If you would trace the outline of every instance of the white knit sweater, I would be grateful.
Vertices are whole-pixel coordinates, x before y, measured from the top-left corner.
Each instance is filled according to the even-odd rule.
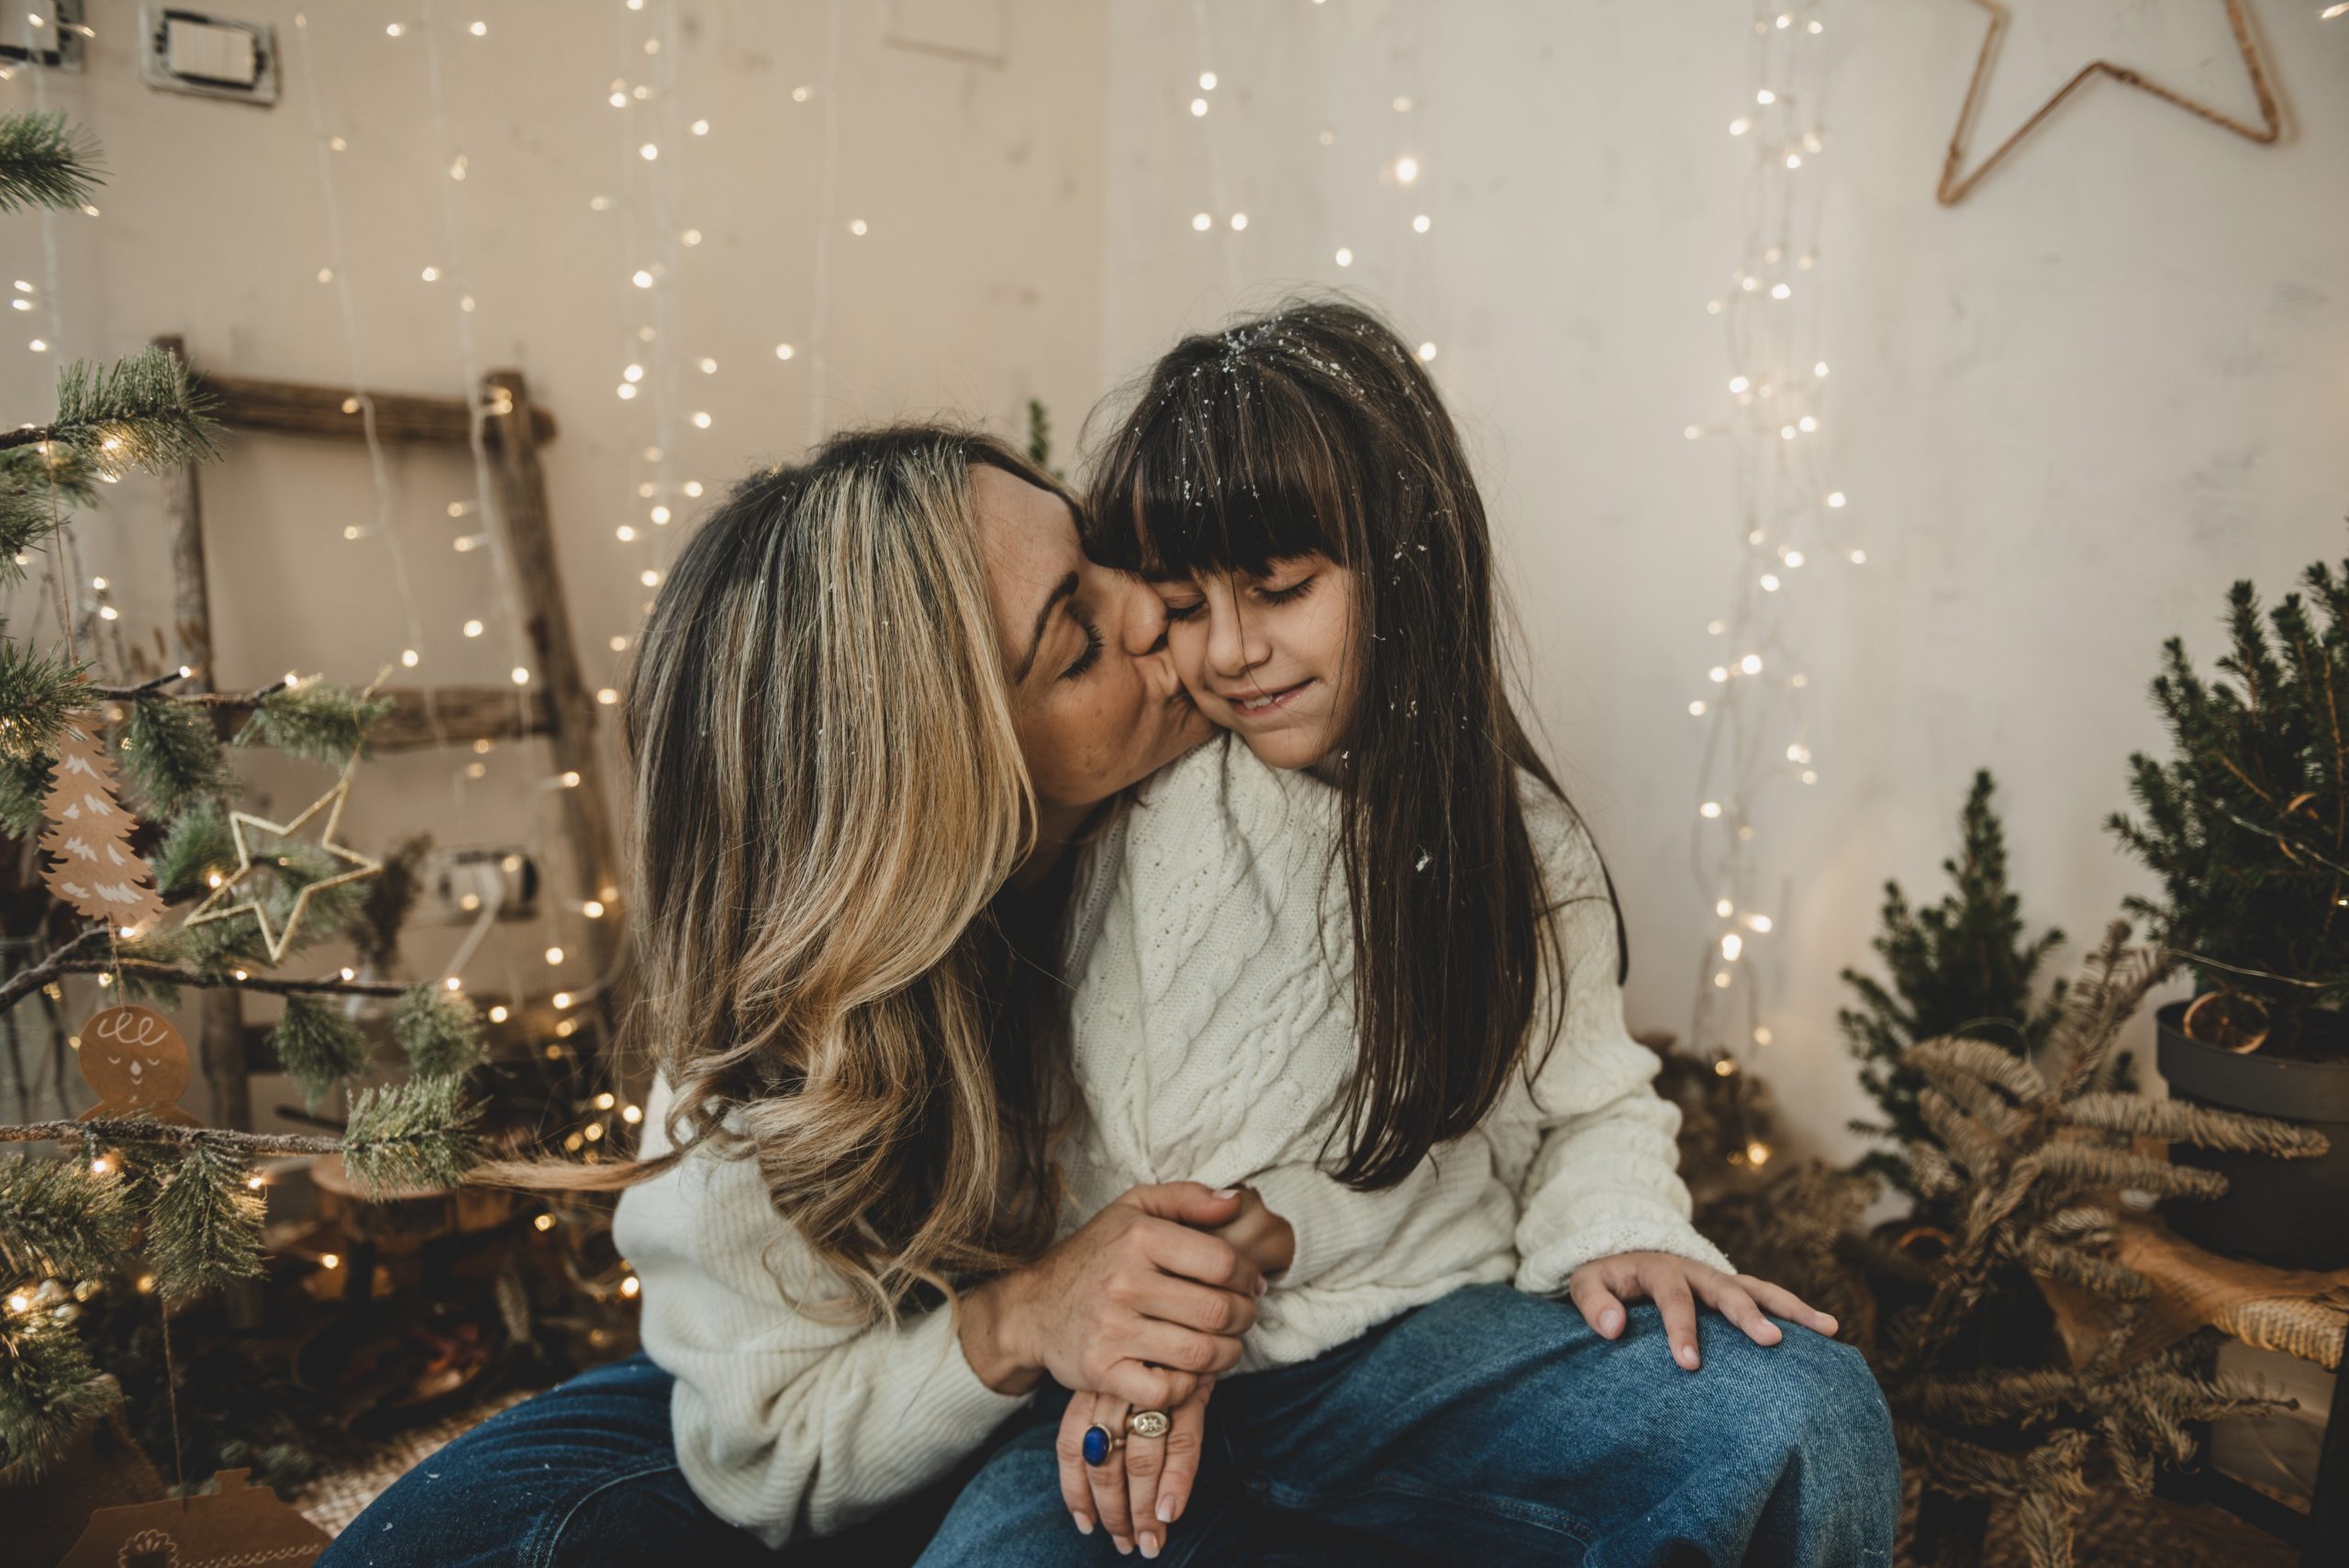
[[[1564,1030],[1530,1086],[1520,1073],[1477,1131],[1438,1150],[1396,1189],[1363,1195],[1316,1168],[1356,1054],[1350,985],[1352,943],[1334,844],[1336,795],[1310,776],[1271,770],[1230,740],[1207,745],[1160,773],[1086,858],[1072,917],[1073,1051],[1086,1112],[1061,1155],[1072,1192],[1063,1234],[1135,1184],[1180,1179],[1254,1185],[1296,1230],[1297,1251],[1243,1344],[1242,1372],[1306,1360],[1466,1284],[1511,1279],[1523,1290],[1555,1294],[1582,1262],[1628,1251],[1662,1251],[1728,1270],[1731,1265],[1689,1225],[1689,1198],[1676,1173],[1677,1108],[1653,1091],[1657,1058],[1624,1030],[1612,908],[1592,840],[1554,799],[1529,791],[1529,818],[1570,967]],[[749,1162],[698,1155],[622,1198],[615,1234],[643,1284],[643,1343],[678,1380],[672,1414],[681,1469],[705,1504],[769,1542],[836,1531],[944,1473],[1024,1400],[993,1393],[970,1371],[946,1310],[860,1329],[786,1307],[782,1286],[806,1300],[845,1296],[770,1207]],[[660,1150],[666,1096],[657,1093],[646,1118],[648,1152]]]

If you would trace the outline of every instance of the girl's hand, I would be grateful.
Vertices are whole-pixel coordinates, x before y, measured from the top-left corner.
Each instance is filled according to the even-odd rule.
[[[1206,1376],[1186,1399],[1166,1409],[1171,1428],[1165,1436],[1152,1439],[1129,1435],[1100,1465],[1087,1465],[1082,1453],[1085,1429],[1097,1424],[1114,1435],[1124,1433],[1131,1405],[1109,1395],[1074,1394],[1066,1408],[1055,1445],[1063,1501],[1081,1532],[1090,1535],[1097,1523],[1106,1527],[1122,1553],[1139,1545],[1144,1558],[1156,1558],[1166,1538],[1168,1526],[1180,1518],[1187,1505],[1203,1450],[1205,1411],[1215,1379]]]
[[[1241,1207],[1237,1217],[1209,1231],[1254,1262],[1262,1274],[1269,1278],[1286,1270],[1295,1258],[1295,1232],[1287,1221],[1269,1208],[1256,1190],[1243,1185],[1239,1188]]]
[[[1252,1259],[1209,1231],[1237,1219],[1243,1207],[1236,1190],[1215,1193],[1201,1184],[1186,1182],[1132,1188],[1030,1265],[962,1293],[957,1320],[958,1337],[974,1373],[998,1393],[1024,1394],[1047,1372],[1066,1388],[1101,1391],[1143,1408],[1170,1409],[1192,1394],[1199,1380],[1237,1364],[1241,1335],[1252,1325],[1263,1273]]]
[[[1590,1326],[1604,1338],[1615,1340],[1629,1319],[1623,1302],[1646,1296],[1660,1307],[1674,1360],[1691,1372],[1699,1367],[1694,1297],[1700,1297],[1745,1331],[1757,1344],[1775,1345],[1784,1335],[1764,1311],[1803,1322],[1823,1334],[1832,1336],[1838,1326],[1833,1316],[1812,1308],[1787,1289],[1744,1273],[1731,1275],[1704,1264],[1661,1252],[1631,1251],[1595,1260],[1575,1270],[1568,1281],[1568,1293]]]

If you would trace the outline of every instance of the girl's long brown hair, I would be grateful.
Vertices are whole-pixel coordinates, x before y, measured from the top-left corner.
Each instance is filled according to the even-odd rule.
[[[1353,573],[1357,707],[1337,761],[1342,799],[1340,849],[1353,922],[1359,1059],[1347,1088],[1341,1127],[1349,1145],[1339,1178],[1364,1191],[1396,1184],[1436,1145],[1471,1131],[1494,1106],[1512,1071],[1527,1062],[1539,996],[1544,1041],[1553,1041],[1564,1016],[1566,971],[1520,798],[1520,771],[1565,801],[1511,706],[1498,653],[1487,519],[1459,436],[1419,362],[1383,320],[1348,303],[1302,302],[1177,344],[1148,374],[1094,460],[1087,550],[1099,562],[1157,578],[1269,571],[1276,562],[1319,551]],[[1618,906],[1618,974],[1628,973],[1628,951]]]
[[[1061,1196],[1047,1146],[1065,1081],[1062,1042],[1028,991],[1038,980],[990,908],[1033,840],[1033,795],[1016,739],[977,539],[969,469],[992,465],[1073,501],[1065,486],[993,437],[946,427],[903,426],[836,436],[800,462],[748,478],[696,529],[670,569],[639,639],[621,699],[633,781],[627,864],[629,925],[641,984],[628,1028],[674,1089],[665,1156],[615,1164],[501,1166],[495,1179],[613,1191],[660,1173],[697,1148],[755,1160],[774,1209],[852,1287],[859,1310],[890,1313],[917,1289],[1027,1262],[1050,1243]]]

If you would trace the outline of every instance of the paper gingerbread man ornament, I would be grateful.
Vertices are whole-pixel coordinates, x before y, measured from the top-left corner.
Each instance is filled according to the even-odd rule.
[[[171,1021],[161,1013],[141,1006],[126,1004],[106,1008],[87,1021],[81,1031],[78,1056],[83,1075],[100,1100],[81,1119],[141,1118],[180,1125],[197,1125],[195,1118],[177,1105],[191,1078],[188,1047]]]

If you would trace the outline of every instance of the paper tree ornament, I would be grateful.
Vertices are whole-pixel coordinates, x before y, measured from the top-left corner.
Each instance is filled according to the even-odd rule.
[[[249,1485],[247,1469],[220,1471],[215,1492],[188,1497],[98,1508],[57,1568],[299,1568],[313,1562],[330,1542],[326,1533],[265,1488]]]
[[[280,824],[242,811],[231,811],[229,820],[238,857],[237,870],[211,891],[182,924],[185,928],[241,914],[252,914],[260,929],[272,964],[279,962],[297,933],[310,897],[319,892],[380,873],[384,863],[336,842],[340,816],[350,789],[351,771],[348,765],[334,785],[289,823]],[[296,895],[282,932],[274,931],[266,907],[250,896],[221,907],[255,867],[247,829],[259,828],[282,840],[291,838],[323,807],[328,812],[317,847],[327,853],[350,864],[353,869],[305,884]]]
[[[196,1125],[196,1119],[178,1105],[191,1079],[190,1057],[185,1042],[168,1018],[141,1005],[121,1005],[106,1008],[88,1019],[79,1033],[78,1061],[83,1075],[100,1101],[80,1119],[139,1118],[182,1125]]]
[[[84,916],[135,933],[164,912],[150,866],[128,844],[138,821],[120,803],[112,763],[98,738],[98,715],[85,710],[67,716],[42,812],[47,827],[39,847],[53,859],[43,866],[43,883],[54,895]]]

